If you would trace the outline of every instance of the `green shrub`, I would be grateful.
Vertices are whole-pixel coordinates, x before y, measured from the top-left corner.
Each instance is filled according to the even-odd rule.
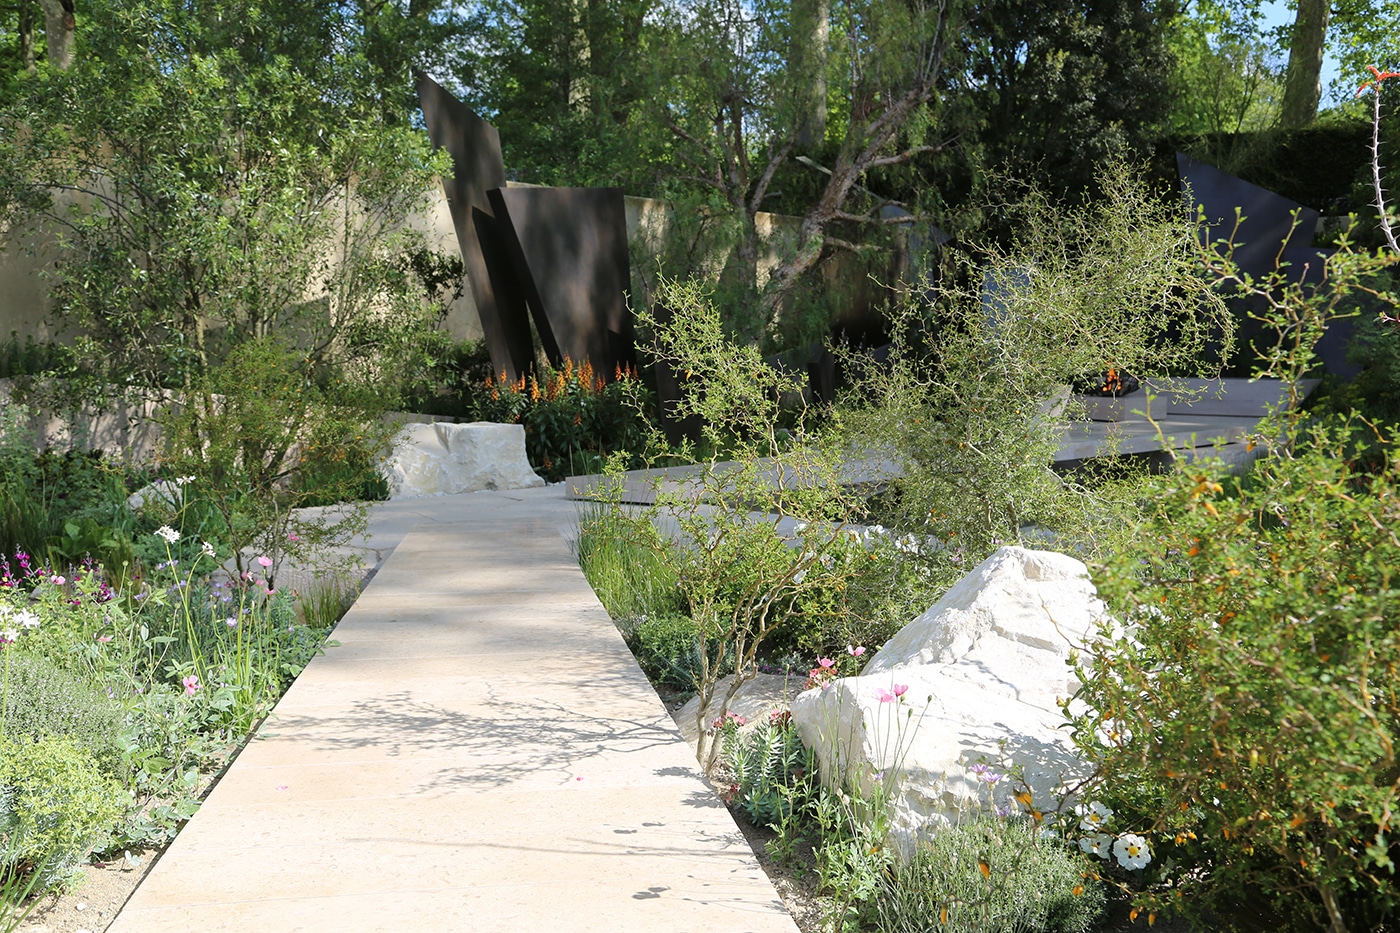
[[[1103,195],[1082,206],[1064,206],[1029,188],[1007,208],[1017,233],[1009,246],[951,252],[931,305],[923,299],[903,305],[896,318],[889,366],[864,368],[865,377],[850,395],[839,417],[854,434],[854,449],[875,451],[892,465],[881,520],[903,531],[942,542],[921,555],[937,582],[946,589],[1003,543],[1033,545],[1032,529],[1053,529],[1061,545],[1092,553],[1108,541],[1101,530],[1132,519],[1138,499],[1134,481],[1090,486],[1053,470],[1056,452],[1063,444],[1063,418],[1051,414],[1056,397],[1085,374],[1120,369],[1141,376],[1218,374],[1211,353],[1230,354],[1235,328],[1220,295],[1202,287],[1195,249],[1201,230],[1148,188],[1137,172],[1122,164],[1105,167],[1097,180]]]
[[[1368,294],[1394,317],[1397,296],[1370,287],[1400,256],[1355,248],[1343,234],[1316,283],[1289,282],[1286,268],[1257,278],[1240,273],[1225,242],[1200,248],[1209,282],[1256,301],[1254,315],[1275,337],[1260,353],[1254,373],[1279,378],[1290,404],[1263,421],[1249,440],[1268,453],[1245,478],[1234,476],[1220,463],[1185,463],[1145,486],[1143,518],[1117,535],[1122,544],[1093,573],[1111,616],[1080,664],[1074,723],[1079,750],[1096,768],[1080,793],[1117,810],[1115,832],[1144,836],[1152,860],[1128,872],[1138,908],[1222,915],[1237,904],[1240,891],[1301,926],[1338,932],[1379,923],[1400,904],[1391,839],[1400,765],[1400,633],[1394,619],[1400,600],[1400,437],[1353,416],[1318,416],[1300,409],[1302,379],[1314,369],[1316,343],[1359,295]]]
[[[405,388],[404,411],[474,420],[481,418],[481,406],[493,383],[491,361],[485,341],[454,341],[450,335],[439,331],[432,334],[428,345],[424,349],[429,353],[429,364],[418,379]]]
[[[365,528],[365,508],[305,510],[307,504],[351,501],[366,491],[367,469],[387,446],[396,427],[378,418],[381,401],[372,387],[352,385],[317,367],[299,351],[275,338],[259,338],[240,344],[161,414],[160,460],[171,476],[189,478],[180,515],[166,517],[191,539],[194,533],[232,553],[237,572],[256,571],[271,583],[284,555],[305,562],[315,555],[324,566],[334,547]],[[274,562],[265,572],[248,565],[252,555],[266,556]]]
[[[883,933],[928,933],[934,931],[990,933],[1032,931],[1039,933],[1085,933],[1104,910],[1105,896],[1101,883],[1083,876],[1082,858],[1057,838],[1041,837],[1037,826],[1028,820],[987,818],[945,829],[919,846],[908,864],[883,877],[875,902],[875,928]]]
[[[1360,473],[1346,453],[1358,444],[1350,422],[1327,420],[1300,432],[1288,455],[1262,460],[1248,478],[1231,477],[1220,465],[1181,470],[1153,482],[1153,513],[1127,537],[1134,545],[1094,574],[1101,593],[1127,630],[1108,629],[1081,672],[1086,713],[1077,720],[1079,746],[1098,768],[1089,792],[1119,810],[1120,826],[1152,838],[1156,862],[1211,867],[1168,880],[1149,870],[1148,880],[1172,884],[1146,890],[1140,904],[1159,908],[1184,892],[1204,909],[1246,887],[1310,926],[1343,930],[1360,918],[1384,915],[1398,903],[1391,842],[1400,738],[1400,647],[1400,545],[1391,530],[1400,527],[1400,455],[1392,442],[1379,445],[1381,469]]]
[[[122,752],[120,738],[123,726],[123,713],[120,704],[95,690],[78,677],[43,658],[11,650],[0,659],[0,677],[6,678],[4,709],[0,711],[0,738],[16,741],[49,737],[64,737],[91,756],[107,774],[115,773],[120,765]]]
[[[102,775],[93,758],[67,739],[48,737],[36,741],[0,739],[0,873],[40,871],[42,888],[69,886],[76,881],[81,863],[94,848],[103,844],[128,800],[120,785]]]
[[[621,620],[619,627],[638,662],[653,684],[664,685],[687,691],[694,690],[704,666],[701,655],[705,648],[699,628],[691,617],[681,614],[669,614],[658,616],[644,616]],[[733,671],[733,651],[729,651],[725,657],[717,656],[718,646],[710,646],[710,664],[723,675]]]
[[[35,453],[35,439],[25,422],[29,412],[23,405],[7,405],[0,415],[0,554],[9,555],[20,549],[50,563],[77,563],[89,556],[116,566],[133,557],[130,542],[123,528],[127,490],[124,471],[108,462],[102,453],[50,448]]]
[[[36,341],[32,335],[27,335],[21,345],[17,331],[12,330],[8,339],[0,343],[0,378],[7,378],[44,375],[65,368],[71,364],[72,353],[69,349],[56,343]]]

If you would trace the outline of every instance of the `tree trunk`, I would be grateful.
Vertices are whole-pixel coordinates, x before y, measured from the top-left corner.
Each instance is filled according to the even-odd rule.
[[[1300,128],[1312,124],[1316,119],[1321,93],[1320,81],[1325,40],[1330,14],[1330,0],[1299,0],[1287,68],[1281,121],[1284,128]]]
[[[35,58],[35,20],[33,0],[21,0],[18,12],[18,37],[21,66],[24,71],[32,72],[36,69]]]
[[[792,9],[792,38],[789,59],[790,73],[794,76],[798,113],[796,145],[800,152],[809,152],[820,146],[825,137],[827,122],[827,89],[826,74],[830,19],[829,0],[795,0]]]
[[[38,0],[44,11],[48,59],[57,69],[66,70],[71,66],[73,52],[73,41],[75,26],[73,0]]]

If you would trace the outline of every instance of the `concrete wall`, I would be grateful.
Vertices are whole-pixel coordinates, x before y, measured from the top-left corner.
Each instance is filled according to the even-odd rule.
[[[27,335],[45,341],[59,337],[47,320],[50,309],[43,274],[57,256],[53,233],[31,227],[13,230],[0,230],[0,339],[6,339],[13,330],[22,342]],[[631,255],[634,307],[648,300],[656,273],[655,257],[659,256],[677,227],[672,207],[661,200],[628,196],[624,198]],[[409,218],[408,227],[423,234],[429,248],[455,256],[460,255],[448,204],[440,184],[432,186],[425,209]],[[758,269],[760,286],[785,255],[795,244],[800,218],[762,212],[755,218],[762,243]],[[470,287],[464,285],[461,296],[448,309],[444,327],[457,339],[481,339],[482,330]],[[696,244],[689,263],[694,273],[713,281],[718,280],[730,259],[728,251],[703,242]]]
[[[144,403],[97,414],[86,412],[69,415],[26,409],[20,430],[28,435],[32,446],[37,451],[49,446],[72,447],[88,450],[101,450],[113,458],[135,462],[149,461],[153,457],[159,436],[159,428],[152,419],[159,407],[159,401],[154,399]],[[0,412],[10,414],[13,410],[13,379],[0,379]]]
[[[0,229],[0,339],[7,339],[13,330],[22,342],[27,335],[45,341],[62,337],[49,320],[51,305],[44,276],[57,256],[56,239],[52,231],[36,224],[14,229]],[[441,185],[437,183],[430,191],[425,209],[410,217],[406,226],[424,235],[428,248],[454,256],[459,255],[455,232]],[[464,294],[448,308],[444,326],[457,339],[481,339],[481,326],[469,289],[464,289]]]
[[[46,342],[53,337],[46,320],[49,309],[46,284],[41,277],[42,270],[51,264],[56,253],[53,237],[35,225],[17,229],[0,229],[0,339],[8,339],[12,331],[17,333],[21,343],[27,335]]]

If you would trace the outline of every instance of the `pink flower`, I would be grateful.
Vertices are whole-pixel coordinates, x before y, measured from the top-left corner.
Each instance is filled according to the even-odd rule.
[[[63,586],[66,582],[65,578],[60,575],[54,575],[51,580],[52,583],[57,586]]]
[[[891,702],[904,695],[908,689],[908,685],[899,685],[897,684],[892,686],[892,690],[876,689],[876,695],[880,702],[884,703]]]
[[[197,675],[193,674],[183,678],[181,682],[185,688],[187,695],[194,695],[202,686]]]
[[[294,542],[296,542],[300,540],[299,536],[294,533],[289,533],[287,536],[287,540]]]
[[[96,640],[100,643],[104,644],[109,643],[113,640],[113,636],[109,635],[99,635]]]
[[[848,645],[846,649],[848,654],[854,657],[860,657],[865,653],[866,649],[864,646],[854,646]]]
[[[257,563],[264,568],[272,567],[273,562],[271,559],[264,555],[256,558]]]
[[[834,666],[835,662],[829,658],[818,658],[818,664],[823,668],[830,668]]]

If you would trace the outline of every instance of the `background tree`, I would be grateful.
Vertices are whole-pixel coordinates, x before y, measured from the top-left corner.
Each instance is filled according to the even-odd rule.
[[[455,70],[463,99],[499,129],[509,177],[524,182],[565,185],[623,185],[632,193],[650,193],[657,180],[651,143],[659,137],[640,121],[648,88],[652,31],[647,20],[659,6],[658,0],[574,0],[564,3],[541,0],[481,0],[468,19],[464,49]]]
[[[303,346],[306,367],[346,370],[346,362],[405,351],[432,323],[435,312],[411,276],[405,255],[420,246],[401,224],[429,189],[435,165],[423,135],[409,126],[405,108],[386,114],[386,103],[400,97],[375,85],[365,59],[364,23],[341,4],[320,0],[291,8],[253,1],[210,8],[153,0],[142,3],[95,3],[84,8],[81,49],[70,69],[22,80],[17,97],[0,115],[0,204],[12,218],[39,217],[57,230],[61,254],[50,276],[56,316],[77,335],[79,356],[102,384],[136,389],[188,385],[240,343],[278,332]]]
[[[1321,96],[1321,75],[1326,37],[1331,11],[1330,0],[1297,0],[1296,17],[1291,31],[1281,121],[1284,127],[1296,128],[1310,125],[1316,118]]]
[[[979,6],[963,32],[968,47],[964,79],[978,117],[978,163],[996,167],[1058,195],[1092,189],[1094,176],[1109,160],[1144,156],[1165,125],[1170,111],[1168,28],[1176,13],[1173,4],[1159,0],[1109,2],[1102,0],[1000,0]]]
[[[1237,3],[1222,4],[1213,0],[1196,0],[1174,18],[1166,38],[1171,59],[1169,130],[1175,134],[1236,133],[1269,129],[1277,123],[1282,93],[1280,60],[1263,29],[1259,8],[1248,9]]]
[[[937,116],[946,61],[957,49],[954,39],[962,8],[957,0],[912,3],[901,0],[854,0],[829,6],[826,55],[803,56],[801,62],[825,61],[828,102],[840,101],[826,116],[827,177],[804,207],[795,245],[762,282],[759,276],[760,238],[756,218],[774,192],[773,181],[815,126],[812,73],[791,68],[794,6],[781,0],[750,4],[733,2],[673,6],[658,16],[659,85],[651,100],[659,119],[672,132],[683,182],[715,193],[739,226],[734,269],[742,289],[754,295],[753,303],[770,336],[782,329],[784,300],[831,250],[858,250],[852,238],[837,231],[837,224],[869,229],[906,223],[909,216],[888,216],[889,200],[863,197],[863,180],[873,170],[902,163],[944,145]],[[797,20],[810,23],[814,18],[809,2],[796,9]]]

